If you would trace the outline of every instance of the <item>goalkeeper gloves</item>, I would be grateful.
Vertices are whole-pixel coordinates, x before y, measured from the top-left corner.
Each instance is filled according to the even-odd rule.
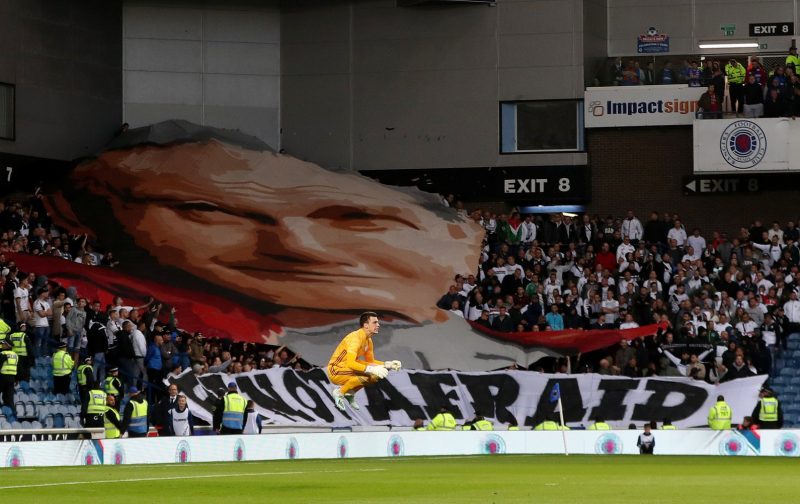
[[[366,373],[379,379],[383,379],[388,376],[388,372],[387,368],[381,365],[367,365],[365,371]]]
[[[398,360],[392,360],[390,361],[385,361],[384,363],[384,367],[385,367],[389,370],[399,371],[400,370],[402,366],[400,361]]]

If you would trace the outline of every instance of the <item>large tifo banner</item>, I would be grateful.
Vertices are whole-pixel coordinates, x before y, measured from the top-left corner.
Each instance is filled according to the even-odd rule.
[[[461,424],[479,414],[505,425],[514,419],[520,425],[534,426],[556,412],[556,403],[551,401],[553,386],[559,385],[565,421],[571,426],[588,425],[593,419],[603,419],[616,428],[626,428],[630,424],[670,419],[675,425],[685,428],[707,425],[707,413],[721,393],[732,407],[735,424],[751,413],[758,399],[758,392],[767,376],[744,378],[714,386],[687,378],[650,378],[634,379],[593,374],[569,375],[548,375],[525,371],[509,371],[488,373],[411,371],[393,372],[389,378],[359,392],[356,397],[361,407],[357,412],[349,408],[344,413],[336,408],[330,395],[331,385],[321,368],[307,373],[278,368],[230,376],[223,374],[194,375],[190,370],[172,380],[188,398],[192,414],[210,422],[218,396],[224,394],[226,383],[235,380],[243,396],[254,401],[259,412],[273,424],[330,426],[375,425],[412,426],[416,419],[428,420],[446,406]]]
[[[800,171],[800,142],[796,142],[800,135],[800,124],[790,118],[762,118],[752,119],[697,120],[694,124],[693,133],[694,155],[694,173],[790,172]]]
[[[60,174],[50,169],[41,189],[38,210],[100,252],[113,251],[114,267],[94,266],[103,255],[85,255],[78,264],[47,253],[6,255],[24,271],[46,276],[50,282],[77,289],[78,295],[107,304],[119,295],[127,306],[142,306],[151,295],[156,300],[147,310],[165,323],[173,312],[181,330],[240,341],[285,345],[311,363],[323,366],[342,337],[356,329],[361,312],[374,311],[381,315],[381,333],[374,340],[378,357],[401,360],[414,368],[435,369],[450,368],[485,371],[517,363],[526,366],[544,356],[564,353],[550,347],[527,347],[472,330],[465,320],[435,306],[457,274],[467,275],[477,270],[484,231],[477,223],[444,206],[438,196],[414,188],[390,186],[352,172],[333,171],[279,152],[257,139],[238,132],[173,120],[123,132],[95,157],[83,160]],[[9,171],[5,186],[18,184],[16,173]]]
[[[633,127],[669,125],[691,125],[694,119],[698,101],[705,88],[682,85],[654,85],[647,86],[590,87],[586,89],[584,98],[585,114],[585,126],[589,128],[612,127]]]

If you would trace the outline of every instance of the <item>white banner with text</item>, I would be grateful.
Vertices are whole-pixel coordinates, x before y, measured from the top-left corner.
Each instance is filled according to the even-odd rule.
[[[392,372],[388,378],[359,392],[356,398],[362,409],[341,411],[335,407],[328,378],[321,369],[305,372],[277,368],[234,375],[216,374],[196,375],[189,370],[171,381],[187,396],[192,414],[211,422],[214,409],[230,381],[235,381],[242,395],[254,401],[257,411],[271,424],[340,427],[358,425],[412,426],[417,418],[427,421],[446,407],[461,425],[478,414],[504,425],[514,420],[521,426],[534,426],[556,413],[556,403],[550,400],[553,387],[559,385],[565,421],[570,426],[587,425],[596,419],[602,419],[617,428],[627,428],[630,423],[670,420],[679,427],[698,427],[707,425],[707,414],[720,394],[725,396],[733,411],[734,424],[752,413],[766,376],[757,376],[714,385],[688,378],[660,377],[635,379],[594,374],[564,375],[549,375],[526,371],[476,372],[434,371],[410,371]]]
[[[658,126],[665,125],[691,125],[698,107],[696,103],[706,88],[683,85],[654,85],[652,86],[634,86],[590,87],[586,89],[584,99],[586,128]]]

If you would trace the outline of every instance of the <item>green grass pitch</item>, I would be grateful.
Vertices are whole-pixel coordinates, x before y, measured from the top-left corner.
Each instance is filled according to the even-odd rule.
[[[267,503],[437,503],[581,503],[604,504],[646,503],[651,504],[711,502],[721,499],[727,503],[800,502],[800,459],[756,457],[578,456],[498,455],[462,457],[408,457],[389,459],[308,460],[170,465],[0,469],[0,498],[5,502],[74,502],[155,503],[162,502]]]

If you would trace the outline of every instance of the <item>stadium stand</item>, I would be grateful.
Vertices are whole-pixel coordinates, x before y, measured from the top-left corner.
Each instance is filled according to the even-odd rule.
[[[544,359],[529,368],[549,372],[574,371],[631,376],[684,375],[714,383],[752,374],[771,374],[775,390],[785,404],[787,425],[800,424],[800,322],[789,308],[797,292],[798,262],[798,232],[793,222],[781,227],[777,222],[768,229],[756,220],[728,242],[726,233],[714,232],[706,239],[699,230],[686,229],[676,214],[654,214],[644,224],[630,211],[626,217],[543,215],[495,214],[477,209],[470,214],[487,232],[479,269],[462,274],[436,305],[501,332],[546,331],[556,329],[630,328],[661,321],[669,326],[654,338],[641,338],[599,351],[557,359]],[[161,378],[191,367],[196,374],[221,371],[233,374],[278,366],[308,369],[312,366],[286,348],[235,342],[185,333],[175,326],[175,312],[169,313],[169,321],[158,320],[159,314],[167,312],[152,297],[140,307],[127,307],[121,298],[102,311],[96,302],[87,306],[85,324],[74,355],[76,362],[87,353],[88,329],[93,322],[108,325],[112,311],[134,319],[146,340],[148,376],[133,365],[121,368],[124,385],[145,385],[153,403],[164,395]],[[0,251],[47,255],[109,267],[117,265],[112,251],[101,253],[84,235],[71,235],[52,226],[37,197],[21,202],[8,202],[0,213],[0,225],[11,232],[0,243]],[[36,357],[29,381],[19,382],[13,408],[4,408],[0,421],[1,428],[80,427],[80,407],[73,375],[69,394],[54,394],[51,358],[44,355]],[[34,290],[49,283],[32,272],[18,272],[13,264],[0,255],[0,268],[4,276],[4,318],[13,322],[21,314],[9,309],[10,296],[25,276]],[[51,305],[61,300],[63,326],[52,332],[70,338],[62,301],[81,294],[54,284]],[[465,214],[464,204],[449,198],[442,200]],[[507,310],[508,322],[500,313],[501,308]],[[59,340],[51,336],[50,348]]]

